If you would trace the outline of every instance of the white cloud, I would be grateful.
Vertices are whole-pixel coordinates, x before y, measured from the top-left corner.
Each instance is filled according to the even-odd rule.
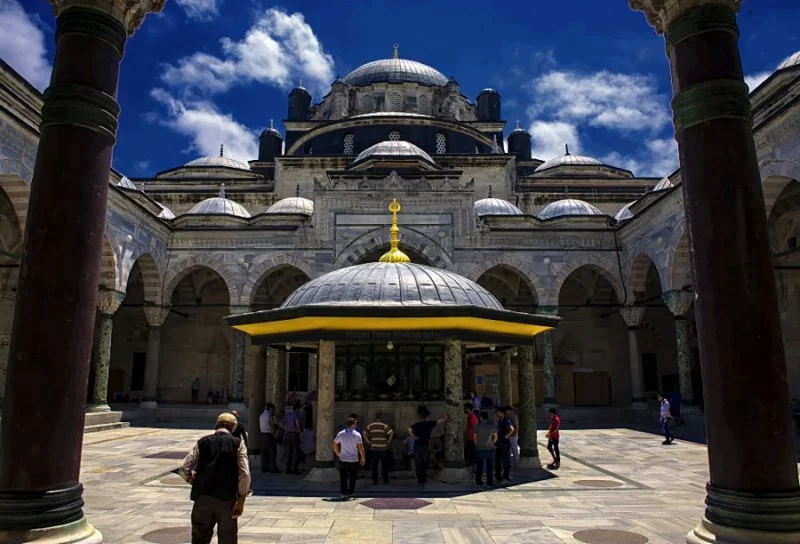
[[[301,13],[289,14],[277,9],[268,9],[246,33],[242,40],[236,41],[226,37],[221,40],[222,56],[217,56],[199,52],[166,66],[161,77],[162,81],[173,88],[182,90],[186,96],[224,92],[237,84],[256,82],[272,84],[282,88],[289,88],[303,79],[305,85],[319,92],[323,91],[332,83],[334,62],[333,57],[324,51],[321,43]]]
[[[576,125],[570,123],[557,121],[550,122],[542,121],[534,121],[530,126],[528,130],[532,138],[532,154],[534,158],[547,160],[554,157],[563,155],[565,152],[565,144],[569,144],[571,153],[579,153],[581,144]]]
[[[672,138],[657,138],[645,142],[645,151],[638,152],[633,156],[624,156],[617,152],[610,153],[600,158],[603,163],[629,170],[638,176],[649,177],[662,177],[674,171],[678,166],[678,153],[676,141]]]
[[[748,87],[751,92],[754,90],[774,72],[765,71],[744,76],[744,80]]]
[[[139,161],[136,161],[134,165],[138,171],[143,172],[148,172],[150,168],[150,164],[151,164],[150,160],[143,160]]]
[[[655,78],[646,75],[614,73],[606,71],[584,74],[568,71],[552,71],[533,80],[535,102],[531,109],[532,117],[539,117],[545,114],[558,120],[576,123],[585,123],[592,126],[627,132],[634,131],[659,131],[669,124],[671,119],[667,106],[668,100],[658,92]]]
[[[44,34],[16,0],[2,0],[0,4],[0,28],[7,30],[0,32],[0,57],[25,78],[28,82],[42,92],[49,84],[52,68],[47,59],[47,53]]]
[[[251,160],[258,156],[257,132],[234,120],[232,116],[221,113],[213,104],[207,101],[186,102],[175,98],[163,89],[153,89],[150,94],[156,100],[165,106],[168,116],[160,123],[191,139],[190,151],[203,156],[214,156],[218,153],[220,144],[224,144],[226,156],[244,161]]]
[[[186,13],[189,18],[199,20],[210,20],[215,15],[219,13],[217,0],[176,0],[176,2]]]

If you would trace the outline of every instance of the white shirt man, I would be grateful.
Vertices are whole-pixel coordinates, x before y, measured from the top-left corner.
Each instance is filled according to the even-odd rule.
[[[274,436],[274,420],[273,415],[274,405],[268,403],[265,408],[264,412],[259,416],[260,436],[261,460],[261,471],[274,473],[279,472],[277,464],[277,443]]]

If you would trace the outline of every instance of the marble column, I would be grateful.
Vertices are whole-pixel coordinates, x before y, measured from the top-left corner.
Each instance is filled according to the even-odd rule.
[[[119,307],[126,294],[114,291],[101,291],[98,296],[97,317],[99,324],[99,336],[94,355],[95,378],[91,404],[88,408],[88,412],[110,412],[110,407],[108,403],[108,385],[112,338],[113,322],[113,316]]]
[[[318,412],[316,420],[316,447],[314,467],[305,479],[311,481],[317,481],[330,482],[338,480],[338,474],[335,468],[334,454],[332,450],[332,445],[334,437],[334,410],[335,388],[335,343],[331,341],[320,341],[317,357],[317,367],[318,371],[317,384],[317,394]]]
[[[158,407],[158,387],[160,363],[161,338],[162,327],[168,316],[170,311],[168,307],[160,306],[145,306],[143,309],[148,325],[148,340],[145,365],[144,386],[142,401],[140,405],[140,408],[153,409]]]
[[[247,346],[247,335],[240,331],[234,330],[234,350],[232,358],[232,364],[231,381],[229,389],[228,409],[242,412],[246,408],[244,402],[244,386]],[[235,305],[230,307],[231,314],[237,314],[249,312],[249,306]]]
[[[686,316],[691,309],[694,299],[694,293],[687,291],[670,291],[662,294],[663,299],[675,319],[677,362],[679,378],[679,388],[682,399],[682,404],[688,407],[693,404],[693,393],[692,370],[690,347],[690,323]]]
[[[754,141],[751,105],[741,66],[736,15],[741,0],[714,0],[683,2],[659,0],[628,0],[633,8],[643,11],[659,33],[665,34],[674,92],[672,107],[681,165],[682,185],[697,296],[695,305],[702,372],[710,478],[704,519],[686,538],[690,543],[771,542],[800,542],[800,491],[786,366],[763,193]]]
[[[543,345],[543,364],[544,396],[543,403],[545,407],[557,407],[555,379],[555,364],[554,347],[553,330],[542,333]],[[539,306],[537,309],[537,314],[555,316],[558,314],[558,306]]]
[[[253,375],[250,381],[249,402],[248,434],[251,438],[248,444],[249,455],[258,455],[260,452],[260,428],[259,419],[261,414],[264,410],[266,402],[266,381],[267,359],[267,350],[270,348],[262,347],[259,351],[259,356],[253,366]]]
[[[273,370],[273,391],[272,389],[273,402],[275,405],[275,413],[281,417],[286,409],[287,387],[287,370],[289,353],[279,351],[275,359],[275,364]]]
[[[32,182],[12,334],[0,433],[0,541],[15,542],[40,541],[97,543],[103,538],[84,517],[80,468],[85,412],[85,403],[98,292],[111,160],[120,109],[115,99],[121,59],[127,37],[140,24],[145,13],[162,8],[163,0],[73,0],[69,2],[51,0],[57,17],[55,37],[56,52],[50,86],[44,91],[39,140]]]
[[[633,408],[642,409],[647,407],[644,384],[643,369],[638,335],[645,312],[646,308],[639,306],[624,306],[619,310],[628,328],[629,364],[630,369],[632,400],[631,404]]]
[[[447,340],[444,344],[444,393],[445,411],[448,420],[445,425],[444,442],[445,463],[436,478],[445,482],[455,482],[468,481],[470,477],[469,469],[466,468],[464,458],[464,434],[466,423],[463,411],[462,344],[460,340]]]
[[[519,427],[520,466],[527,468],[540,468],[541,464],[538,452],[537,435],[534,360],[534,351],[532,346],[521,346],[518,348],[519,358]]]
[[[513,405],[513,383],[511,365],[511,352],[509,351],[502,352],[499,367],[499,380],[501,404],[504,406],[509,405]]]

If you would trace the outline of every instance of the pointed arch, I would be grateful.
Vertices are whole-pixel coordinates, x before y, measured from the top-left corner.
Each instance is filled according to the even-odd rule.
[[[269,258],[259,263],[250,270],[247,280],[243,288],[239,304],[249,306],[252,304],[255,294],[262,282],[277,269],[284,266],[291,266],[304,273],[310,280],[320,275],[317,271],[312,268],[310,264],[291,255],[278,255]]]
[[[214,256],[204,255],[194,255],[179,260],[169,267],[164,284],[165,284],[162,300],[168,304],[176,287],[184,277],[193,271],[199,268],[207,268],[217,273],[225,284],[229,294],[229,304],[234,305],[238,303],[239,299],[239,294],[236,282],[236,274],[230,267]]]
[[[484,274],[494,268],[499,267],[506,267],[521,276],[538,302],[545,292],[544,286],[539,277],[534,270],[532,265],[510,255],[502,254],[493,257],[485,261],[476,264],[464,275],[469,279],[476,282]]]
[[[581,268],[588,267],[592,269],[608,281],[621,304],[625,299],[625,291],[622,286],[622,282],[618,270],[618,265],[610,260],[604,259],[598,256],[589,254],[590,255],[576,255],[568,259],[560,268],[558,272],[551,282],[550,288],[547,292],[547,297],[543,300],[539,302],[543,305],[554,306],[558,306],[559,296],[564,283],[568,277]]]
[[[773,206],[787,185],[793,180],[800,181],[800,163],[789,160],[767,160],[759,166],[765,202],[765,211],[768,218],[771,214]]]
[[[671,244],[671,248],[667,256],[666,268],[666,273],[662,278],[663,291],[667,291],[679,289],[689,286],[693,283],[692,261],[688,241],[688,232],[684,222],[676,230]]]
[[[20,175],[13,172],[8,172],[3,168],[3,164],[7,163],[8,159],[0,160],[0,187],[6,195],[11,205],[15,212],[20,231],[24,238],[30,197],[30,188]]]
[[[653,268],[658,278],[659,288],[661,289],[663,284],[655,260],[648,253],[639,253],[634,259],[629,269],[626,284],[628,291],[629,302],[633,302],[647,291],[647,283],[651,268]]]
[[[162,292],[162,273],[154,257],[149,253],[141,253],[133,262],[138,265],[142,279],[144,295],[144,299],[147,303],[162,304],[161,296]],[[127,285],[128,277],[130,277],[130,271],[127,276],[124,283]]]
[[[381,247],[389,247],[389,233],[386,227],[377,227],[352,241],[337,257],[334,264],[334,269],[345,267],[360,263],[365,255]],[[452,260],[445,249],[437,241],[405,225],[401,231],[400,240],[401,246],[408,246],[425,257],[434,267],[448,270],[453,269],[454,265]]]

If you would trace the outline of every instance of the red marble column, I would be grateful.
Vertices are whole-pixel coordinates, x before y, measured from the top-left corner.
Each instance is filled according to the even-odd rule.
[[[56,33],[57,49],[50,86],[44,93],[40,139],[31,190],[24,251],[14,320],[0,434],[0,538],[16,540],[15,531],[35,530],[84,523],[82,489],[79,479],[86,393],[99,282],[110,167],[119,111],[115,100],[120,64],[127,36],[146,10],[160,8],[164,1],[124,2],[117,0],[93,0],[88,8],[75,1],[54,3],[59,14]]]

